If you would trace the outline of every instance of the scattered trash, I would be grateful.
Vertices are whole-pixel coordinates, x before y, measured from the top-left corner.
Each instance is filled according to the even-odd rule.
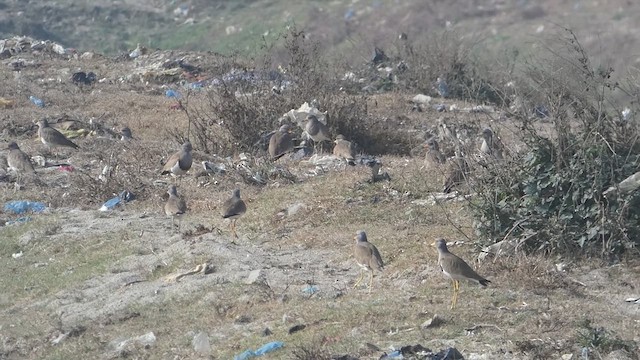
[[[14,214],[22,214],[27,212],[38,213],[42,212],[46,209],[46,205],[41,202],[34,202],[23,200],[18,200],[16,201],[11,201],[6,203],[4,207],[4,211]]]
[[[202,355],[209,355],[211,352],[211,348],[209,338],[207,334],[207,333],[201,331],[196,335],[194,337],[192,341],[192,344],[196,352]]]
[[[168,98],[173,98],[177,100],[182,98],[182,95],[178,92],[174,90],[170,89],[168,89],[167,91],[166,89],[165,96]]]
[[[5,224],[5,225],[9,225],[20,224],[28,222],[32,220],[33,219],[29,216],[24,216],[26,217],[21,217],[14,220],[7,221]]]
[[[115,207],[124,201],[124,202],[128,202],[134,199],[135,197],[132,193],[126,190],[124,190],[117,196],[105,202],[99,210],[102,211],[106,211],[114,209]]]
[[[23,256],[23,252],[21,251],[17,253],[13,253],[12,255],[12,258],[17,259]]]
[[[15,105],[15,100],[7,99],[3,97],[0,97],[0,108],[6,109],[9,108],[13,108]]]
[[[310,295],[312,295],[320,291],[318,287],[315,285],[308,285],[301,291],[304,293]]]
[[[634,296],[635,297],[631,297],[624,300],[627,302],[633,303],[636,304],[640,304],[640,297]]]
[[[443,78],[439,77],[438,76],[436,83],[436,89],[438,93],[441,97],[445,98],[449,96],[449,88],[446,82]]]
[[[292,327],[288,330],[288,332],[290,335],[305,329],[306,327],[307,326],[303,324],[299,324]]]
[[[59,171],[66,172],[72,172],[76,169],[71,165],[60,165],[58,168]]]
[[[80,71],[72,74],[72,82],[76,85],[89,85],[93,84],[96,80],[97,77],[95,73],[93,72],[86,73],[82,71]]]
[[[281,348],[284,346],[284,342],[275,341],[266,344],[261,347],[256,351],[248,350],[238,355],[234,356],[234,360],[246,360],[254,357],[263,355]]]
[[[32,96],[29,97],[29,99],[32,103],[41,108],[45,107],[45,104],[43,100],[32,95]]]
[[[400,350],[397,350],[392,352],[389,354],[385,355],[379,359],[383,360],[398,359],[403,359],[403,356]]]

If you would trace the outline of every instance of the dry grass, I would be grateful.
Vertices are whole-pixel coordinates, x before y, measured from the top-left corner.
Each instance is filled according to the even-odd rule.
[[[265,187],[248,186],[234,170],[214,178],[206,188],[191,176],[182,180],[178,191],[187,198],[190,210],[183,222],[182,234],[173,229],[160,211],[166,184],[153,185],[155,180],[173,181],[157,174],[162,160],[177,149],[176,130],[183,134],[187,121],[184,113],[169,109],[170,102],[156,93],[142,93],[133,85],[106,86],[83,94],[66,84],[43,92],[53,106],[38,110],[23,99],[16,109],[7,110],[15,129],[24,129],[12,135],[30,155],[42,151],[29,124],[33,119],[67,113],[84,120],[98,117],[104,126],[128,125],[138,139],[122,149],[112,140],[78,139],[85,152],[69,153],[78,173],[60,175],[41,172],[47,187],[30,186],[14,193],[6,183],[0,201],[27,198],[51,203],[57,211],[50,215],[34,215],[34,222],[0,228],[0,277],[4,291],[0,296],[0,342],[7,357],[66,359],[107,356],[141,358],[195,358],[191,342],[195,332],[208,332],[215,358],[227,358],[274,340],[284,341],[286,345],[273,358],[299,358],[305,354],[350,354],[368,358],[380,358],[364,345],[368,342],[385,349],[419,343],[433,349],[454,345],[466,354],[487,352],[496,358],[558,358],[561,354],[581,351],[576,332],[584,318],[611,331],[610,337],[637,343],[639,339],[627,329],[638,329],[634,311],[619,299],[639,286],[635,259],[610,268],[598,262],[569,263],[567,273],[554,270],[560,260],[535,254],[476,263],[472,222],[464,202],[447,202],[431,206],[415,204],[441,188],[441,174],[425,171],[419,150],[414,157],[385,156],[381,158],[393,181],[369,184],[370,170],[364,167],[333,170],[316,177],[299,176],[299,182],[272,181]],[[485,289],[463,283],[457,310],[450,312],[451,284],[438,272],[436,251],[428,245],[438,236],[465,242],[450,248],[493,282]],[[144,277],[144,283],[104,290],[103,296],[117,302],[142,289],[146,290],[122,309],[90,319],[74,320],[58,312],[67,302],[85,303],[88,289],[125,271]],[[356,230],[364,228],[385,259],[386,269],[375,277],[371,296],[365,288],[352,289],[358,270],[350,255]],[[438,118],[432,112],[409,113],[406,93],[374,97],[375,109],[394,126],[425,135]],[[250,211],[238,221],[239,245],[232,245],[218,208],[234,187],[240,187]],[[114,213],[95,215],[90,211],[66,212],[65,208],[95,209],[115,192],[131,187],[139,199]],[[151,348],[133,347],[120,354],[110,354],[111,341],[138,336],[153,330],[158,340]],[[212,275],[187,277],[177,284],[164,284],[164,276],[205,262],[212,262],[217,269]],[[268,273],[268,285],[247,285],[241,280],[258,266]],[[108,160],[119,164],[112,183],[102,184],[94,180]],[[436,313],[446,321],[439,327],[423,330],[420,325]],[[283,165],[303,175],[312,165],[285,161]],[[305,204],[297,214],[282,217],[279,211],[299,202]],[[477,123],[490,122],[488,118],[468,114],[452,120]],[[319,286],[320,292],[310,297],[301,291],[309,283]],[[49,340],[71,330],[71,336],[54,347]],[[288,329],[299,323],[308,327],[289,336]],[[183,236],[202,226],[209,229],[196,236]],[[33,233],[31,243],[20,244],[26,233]],[[267,326],[274,334],[268,337],[260,335]],[[10,256],[19,250],[25,253],[19,260]],[[1,86],[12,89],[7,76]],[[124,68],[111,68],[113,77]],[[198,161],[210,156],[199,153]]]

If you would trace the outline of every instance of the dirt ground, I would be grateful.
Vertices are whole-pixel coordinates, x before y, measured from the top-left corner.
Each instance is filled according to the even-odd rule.
[[[640,296],[640,264],[633,258],[617,264],[520,254],[477,261],[471,217],[460,199],[433,202],[431,196],[441,190],[442,174],[424,168],[423,152],[408,157],[380,157],[392,180],[370,183],[370,169],[363,165],[348,168],[332,162],[321,170],[309,158],[299,161],[284,159],[279,163],[298,179],[275,178],[262,187],[247,184],[233,167],[222,175],[194,177],[201,160],[219,162],[221,158],[196,152],[193,171],[178,182],[179,193],[186,198],[189,209],[177,229],[162,212],[163,196],[173,179],[159,175],[160,165],[180,145],[171,134],[187,122],[183,112],[172,109],[162,87],[126,77],[140,69],[142,62],[120,62],[98,56],[92,59],[52,59],[35,55],[25,59],[34,63],[17,72],[5,65],[0,72],[1,97],[16,101],[13,106],[0,110],[2,142],[17,141],[25,153],[72,164],[74,172],[36,167],[42,184],[25,183],[17,188],[11,175],[2,184],[1,200],[40,200],[49,206],[45,213],[30,215],[30,221],[0,226],[0,358],[14,359],[139,358],[158,359],[229,358],[274,340],[285,344],[266,358],[314,359],[347,354],[363,359],[376,359],[403,346],[420,344],[435,351],[455,346],[468,359],[538,359],[579,358],[586,347],[594,359],[639,359],[632,351],[640,342],[640,306],[624,300]],[[106,133],[74,139],[82,148],[51,154],[40,144],[32,121],[42,118],[69,118],[106,129],[127,125],[136,139],[126,144]],[[438,236],[448,239],[452,249],[492,282],[487,289],[463,283],[457,309],[450,311],[451,283],[439,272],[436,252],[430,245]],[[352,288],[359,272],[352,255],[353,237],[362,228],[380,251],[385,262],[384,272],[376,273],[371,294],[365,287]],[[434,111],[410,112],[412,94],[376,95],[377,111],[402,120],[409,131],[424,131],[443,115]],[[238,222],[239,239],[234,240],[220,214],[221,203],[239,186],[249,210]],[[132,191],[138,198],[110,212],[97,211],[102,203],[123,189]],[[101,81],[88,89],[71,84],[70,75],[77,70],[96,71]],[[496,123],[488,115],[451,115],[494,126],[505,134],[512,130],[508,123]],[[105,185],[97,179],[106,165],[118,164],[113,180]],[[201,331],[208,335],[209,351],[195,351],[193,340]],[[48,104],[40,109],[28,100],[33,93]],[[437,316],[441,323],[430,327],[423,324]],[[1,213],[2,220],[15,220],[19,216]],[[302,330],[292,331],[295,325],[306,325]],[[238,164],[238,153],[228,163]]]

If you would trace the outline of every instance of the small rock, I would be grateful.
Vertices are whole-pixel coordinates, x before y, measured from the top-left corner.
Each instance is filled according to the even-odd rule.
[[[156,338],[154,333],[153,332],[149,332],[136,338],[135,341],[146,348],[150,347],[156,342]]]
[[[273,334],[273,333],[268,327],[266,328],[262,331],[262,336],[269,336]]]
[[[424,322],[421,326],[422,329],[433,328],[438,326],[445,322],[444,321],[444,320],[436,314],[431,318]]]
[[[611,352],[604,357],[603,360],[630,360],[634,359],[634,357],[626,351],[621,349],[619,349]]]
[[[211,348],[209,340],[207,333],[201,331],[197,334],[194,337],[192,341],[192,345],[195,351],[200,354],[203,355],[209,355],[211,352]]]
[[[238,324],[247,324],[251,322],[252,320],[250,316],[246,315],[241,315],[237,317],[236,316],[235,323]]]
[[[245,284],[266,284],[266,274],[263,269],[258,269],[250,272],[248,276],[245,280]]]
[[[305,204],[301,202],[299,202],[289,206],[287,209],[287,216],[292,216],[296,214],[302,209],[305,207]]]

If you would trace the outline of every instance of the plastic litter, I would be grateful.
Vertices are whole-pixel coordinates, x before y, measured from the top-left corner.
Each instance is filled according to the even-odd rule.
[[[168,89],[167,91],[166,89],[165,96],[168,98],[172,98],[179,99],[182,97],[180,93],[174,90],[170,89]]]
[[[247,360],[253,357],[261,356],[270,352],[274,351],[283,347],[285,343],[277,341],[276,341],[265,344],[261,347],[255,351],[247,350],[242,353],[238,355],[234,356],[234,360]]]
[[[118,205],[124,202],[128,202],[134,199],[135,197],[132,193],[126,190],[123,190],[119,195],[115,197],[110,199],[103,204],[99,210],[102,211],[107,211],[112,210]]]
[[[16,214],[22,214],[30,211],[34,213],[38,213],[42,212],[46,209],[46,205],[41,202],[35,202],[24,200],[18,200],[16,201],[12,201],[5,203],[4,207],[4,211],[9,213]]]
[[[32,103],[41,108],[45,107],[45,104],[43,100],[32,95],[32,96],[29,97],[29,99]]]
[[[312,295],[320,291],[318,287],[315,285],[308,285],[301,291],[304,293],[310,295]]]
[[[69,165],[60,165],[58,168],[59,171],[66,172],[72,172],[76,169],[73,166]]]
[[[261,356],[265,354],[283,347],[284,343],[283,342],[275,341],[276,342],[271,342],[264,345],[262,347],[255,351],[255,355],[257,356]]]
[[[24,223],[31,221],[33,219],[29,216],[24,216],[26,217],[21,217],[14,220],[7,221],[6,224],[7,225],[21,224]]]
[[[396,350],[387,355],[382,358],[385,359],[403,359],[404,357],[401,352],[400,350]]]

